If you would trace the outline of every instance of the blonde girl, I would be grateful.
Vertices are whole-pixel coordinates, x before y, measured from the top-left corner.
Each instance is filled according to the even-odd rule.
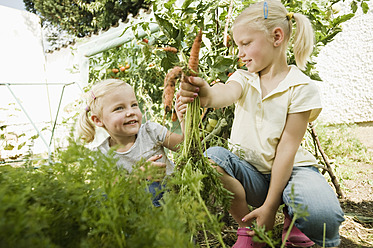
[[[297,207],[303,207],[310,215],[306,218],[296,219],[295,226],[291,231],[290,236],[284,241],[288,247],[308,247],[315,244],[327,247],[337,247],[340,242],[338,230],[344,217],[335,193],[315,166],[317,162],[313,156],[300,145],[308,124],[316,119],[322,108],[317,85],[299,69],[304,69],[313,48],[313,32],[310,22],[303,14],[289,13],[280,1],[271,0],[252,4],[238,16],[233,25],[233,37],[239,51],[238,56],[246,64],[247,70],[237,70],[225,84],[216,84],[210,87],[202,78],[190,77],[188,83],[181,83],[181,102],[187,103],[193,101],[197,92],[200,98],[201,105],[205,107],[224,107],[235,103],[235,115],[230,138],[231,149],[227,150],[221,147],[211,147],[205,153],[217,166],[218,171],[222,173],[221,179],[224,186],[234,194],[231,206],[230,213],[240,226],[237,232],[238,238],[234,248],[249,247],[264,247],[263,243],[252,242],[255,232],[250,229],[254,220],[260,225],[272,230],[275,220],[276,212],[281,204],[285,204],[284,211],[285,216],[283,239]],[[293,43],[293,47],[297,66],[287,64],[286,54],[292,35],[293,21],[297,26]],[[251,212],[249,211],[248,204],[257,208]],[[295,194],[291,194],[293,188]]]
[[[183,135],[168,131],[165,127],[159,124],[149,121],[142,123],[142,114],[133,88],[122,80],[110,79],[96,83],[87,94],[87,106],[84,112],[80,116],[78,127],[78,133],[80,137],[88,143],[94,140],[96,132],[96,126],[105,129],[109,135],[97,148],[97,149],[107,155],[110,149],[115,149],[114,155],[118,160],[118,167],[125,169],[130,172],[138,161],[143,158],[151,162],[151,165],[158,167],[161,175],[149,175],[149,178],[154,177],[158,178],[172,173],[174,165],[166,156],[164,148],[176,151],[179,143],[183,141]],[[182,131],[184,130],[183,119],[183,115],[186,109],[186,104],[182,104],[178,98],[176,102],[176,112],[181,123]],[[151,193],[156,188],[161,187],[158,181],[152,184],[150,188]],[[158,201],[152,202],[156,205],[159,205]]]

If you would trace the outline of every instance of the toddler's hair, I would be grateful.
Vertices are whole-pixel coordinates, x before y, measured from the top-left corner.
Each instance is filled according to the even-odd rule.
[[[86,101],[87,105],[85,110],[81,112],[80,116],[78,120],[78,125],[77,130],[79,135],[81,139],[89,143],[93,141],[96,133],[95,125],[90,118],[91,114],[96,114],[100,119],[102,116],[103,105],[102,98],[103,96],[115,90],[119,87],[126,86],[130,86],[122,80],[116,79],[107,79],[98,82],[92,86],[92,88],[86,94]]]
[[[241,13],[234,21],[233,27],[240,25],[247,25],[254,29],[266,32],[269,37],[274,28],[280,27],[284,30],[285,42],[289,42],[292,32],[292,19],[296,20],[296,31],[293,43],[294,44],[293,49],[297,66],[304,71],[308,59],[313,50],[314,40],[314,33],[310,22],[308,18],[302,14],[298,13],[293,13],[289,14],[283,4],[278,0],[269,0],[264,2],[263,1],[252,4],[244,10]]]

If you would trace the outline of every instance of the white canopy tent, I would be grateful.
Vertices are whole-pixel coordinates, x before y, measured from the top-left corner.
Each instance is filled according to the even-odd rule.
[[[53,149],[53,141],[55,128],[57,123],[61,123],[60,107],[72,102],[81,94],[80,79],[80,74],[73,75],[63,67],[58,68],[53,62],[48,64],[44,52],[42,31],[39,18],[37,15],[28,12],[2,6],[0,6],[0,32],[2,37],[0,40],[0,125],[7,128],[7,135],[1,145],[0,157],[17,157],[17,153],[23,153],[16,149],[10,150],[4,150],[5,144],[10,145],[14,140],[14,146],[22,142],[22,138],[26,143],[30,137],[36,134],[40,135],[34,142],[34,153],[42,153],[46,152],[50,155]],[[17,109],[22,111],[15,111]]]

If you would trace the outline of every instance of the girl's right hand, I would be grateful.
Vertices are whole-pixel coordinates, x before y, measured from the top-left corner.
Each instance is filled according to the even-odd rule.
[[[199,77],[195,77],[189,76],[191,77],[186,77],[186,80],[181,80],[180,89],[180,99],[182,103],[188,103],[193,102],[196,97],[199,96],[200,100],[201,106],[204,107],[207,105],[208,99],[208,92],[211,87],[210,86],[206,81]]]

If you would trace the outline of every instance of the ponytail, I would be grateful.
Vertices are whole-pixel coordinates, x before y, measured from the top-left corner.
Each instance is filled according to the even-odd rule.
[[[298,67],[302,70],[306,69],[307,60],[311,54],[313,50],[314,40],[314,33],[310,22],[308,18],[302,14],[296,13],[292,16],[296,22],[296,30],[294,39],[293,44],[294,44],[293,49],[294,54],[296,63]]]
[[[95,126],[89,117],[89,109],[87,106],[87,110],[86,110],[80,114],[78,121],[78,129],[77,127],[78,134],[80,138],[88,143],[92,142],[94,140],[95,134],[96,133]]]

